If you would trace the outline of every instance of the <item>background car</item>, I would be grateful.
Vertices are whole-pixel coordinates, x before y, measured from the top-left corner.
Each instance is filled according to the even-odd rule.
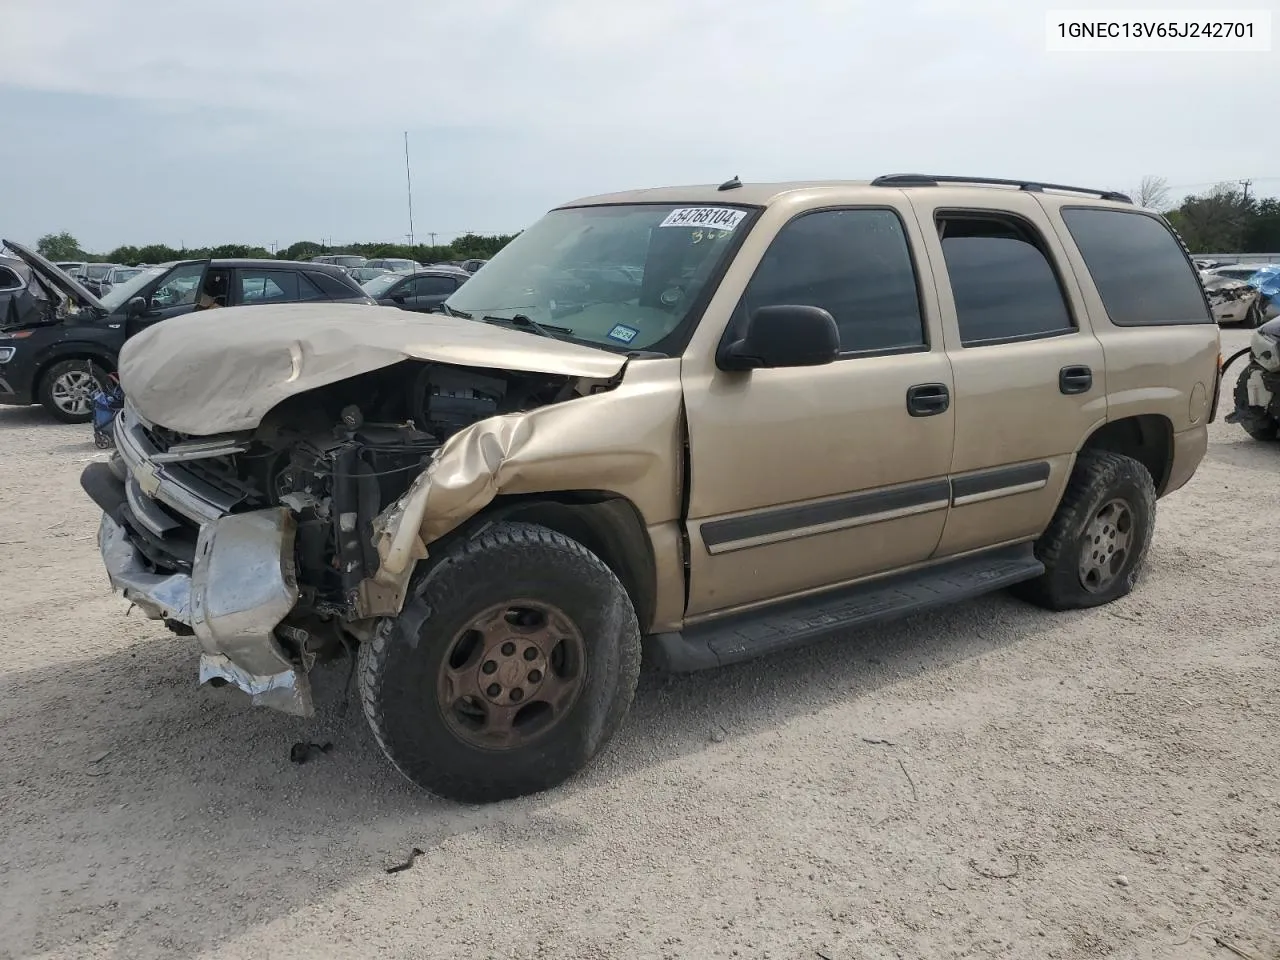
[[[443,267],[429,267],[407,275],[391,273],[375,278],[364,285],[363,289],[381,305],[419,312],[432,312],[438,309],[439,305],[470,278],[470,274],[458,269]]]
[[[106,263],[87,263],[78,276],[81,283],[91,292],[98,296],[106,292],[107,279],[117,265]]]
[[[148,268],[116,286],[99,299],[87,287],[23,245],[6,241],[33,274],[15,322],[0,325],[0,403],[14,405],[43,404],[55,418],[68,423],[88,422],[92,416],[91,398],[115,368],[119,351],[128,337],[168,318],[210,308],[201,302],[206,299],[218,307],[239,307],[270,303],[323,301],[374,304],[374,300],[336,265],[273,260],[227,259],[177,261]]]
[[[365,266],[367,262],[365,257],[354,255],[335,254],[337,255],[319,255],[312,257],[310,262],[330,264],[346,268],[358,267]]]
[[[19,259],[0,255],[0,328],[18,324],[19,314],[27,308],[24,304],[23,294],[29,285],[31,273],[26,264]]]
[[[381,268],[394,273],[411,273],[423,269],[423,264],[413,260],[400,258],[375,258],[368,261],[364,266]]]
[[[380,267],[366,265],[362,267],[357,267],[347,268],[346,272],[355,280],[362,285],[376,277],[388,274],[392,272],[388,269]]]
[[[68,262],[60,262],[55,265],[69,275],[77,278],[82,275],[87,263],[82,261],[72,261]]]
[[[1209,278],[1220,278],[1241,281],[1250,285],[1259,291],[1258,304],[1261,320],[1268,320],[1280,315],[1280,275],[1280,264],[1266,263],[1236,263],[1219,265],[1202,272],[1202,282],[1206,283],[1207,290]]]

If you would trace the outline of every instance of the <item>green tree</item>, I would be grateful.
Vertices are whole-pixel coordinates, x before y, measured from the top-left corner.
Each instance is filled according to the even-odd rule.
[[[1256,215],[1255,204],[1231,184],[1219,184],[1206,195],[1188,197],[1177,210],[1169,212],[1170,220],[1193,252],[1243,253],[1250,223]]]
[[[69,261],[86,259],[84,253],[80,250],[78,242],[68,231],[62,231],[61,233],[44,235],[38,239],[36,247],[38,252],[43,256],[52,261]]]

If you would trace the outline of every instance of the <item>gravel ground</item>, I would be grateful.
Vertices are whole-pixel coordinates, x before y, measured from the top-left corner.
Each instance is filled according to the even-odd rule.
[[[320,677],[321,716],[311,724],[250,707],[233,692],[196,689],[194,645],[137,616],[109,594],[93,541],[97,515],[76,481],[93,448],[88,428],[54,425],[35,409],[0,409],[0,642],[8,653],[0,673],[0,932],[0,956],[29,958],[292,957],[653,958],[1234,957],[1215,936],[1260,960],[1280,957],[1280,645],[1275,634],[1279,452],[1218,421],[1207,458],[1191,485],[1162,502],[1147,577],[1132,597],[1094,612],[1049,615],[1001,595],[720,673],[674,679],[646,674],[629,720],[606,754],[571,784],[536,798],[478,809],[439,802],[404,784],[377,752],[358,708],[341,717],[342,666]],[[335,745],[303,766],[289,763],[290,744],[305,737]],[[424,852],[408,871],[384,872],[416,846]],[[1224,331],[1224,351],[1245,344],[1246,334]]]

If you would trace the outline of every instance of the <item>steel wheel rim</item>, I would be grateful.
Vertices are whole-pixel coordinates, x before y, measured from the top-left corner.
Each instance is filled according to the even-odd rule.
[[[437,699],[443,718],[452,733],[466,744],[480,749],[499,751],[516,749],[542,737],[561,723],[578,699],[585,676],[585,643],[575,623],[557,607],[542,602],[522,599],[491,606],[473,618],[452,639],[442,661],[437,678]]]
[[[1079,578],[1084,589],[1093,593],[1101,592],[1111,586],[1123,569],[1133,547],[1134,531],[1134,514],[1127,501],[1117,498],[1104,503],[1086,526],[1079,562]]]
[[[66,413],[79,416],[89,413],[92,408],[92,398],[99,388],[97,380],[90,371],[72,370],[59,375],[51,384],[51,397],[56,407]]]

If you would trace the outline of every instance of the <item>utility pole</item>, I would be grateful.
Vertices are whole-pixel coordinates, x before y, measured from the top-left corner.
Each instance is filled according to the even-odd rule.
[[[1246,205],[1249,201],[1249,189],[1252,183],[1251,178],[1238,181],[1243,186],[1243,198]]]
[[[434,247],[436,244],[436,240],[437,232],[429,232],[428,235],[431,240],[431,245]]]
[[[404,138],[406,175],[408,202],[409,234],[409,245],[413,247],[414,241],[414,232],[411,179],[409,155],[409,147],[407,131],[404,131]]]

